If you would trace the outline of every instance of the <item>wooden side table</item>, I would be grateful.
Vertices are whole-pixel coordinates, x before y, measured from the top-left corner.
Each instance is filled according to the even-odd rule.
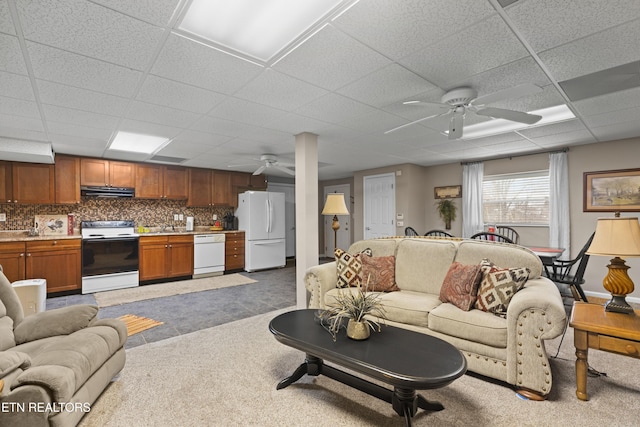
[[[581,400],[588,400],[587,390],[588,348],[601,350],[636,358],[640,358],[640,310],[635,310],[635,314],[625,314],[605,311],[602,305],[592,304],[576,301],[573,306],[569,325],[574,328],[574,343],[576,350],[576,382],[577,386],[576,395]]]

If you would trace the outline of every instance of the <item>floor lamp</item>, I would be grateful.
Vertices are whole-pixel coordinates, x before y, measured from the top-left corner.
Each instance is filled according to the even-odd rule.
[[[329,193],[326,198],[324,209],[323,207],[322,215],[333,215],[332,229],[334,230],[334,253],[337,248],[337,232],[340,227],[340,225],[337,215],[350,215],[346,205],[343,193]]]

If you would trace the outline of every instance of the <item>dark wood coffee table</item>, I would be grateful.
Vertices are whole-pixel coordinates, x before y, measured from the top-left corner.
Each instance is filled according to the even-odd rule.
[[[270,322],[269,328],[279,342],[307,353],[305,360],[290,376],[279,383],[277,389],[285,388],[306,374],[311,376],[324,375],[390,403],[398,414],[405,417],[407,427],[411,425],[411,419],[419,408],[430,411],[440,411],[445,407],[438,402],[428,401],[415,390],[434,389],[448,385],[466,372],[466,360],[460,351],[445,341],[424,334],[390,326],[383,326],[380,333],[372,333],[368,340],[356,341],[349,339],[343,331],[338,334],[337,341],[333,341],[331,335],[320,325],[316,315],[318,311],[314,309],[289,311],[276,317]],[[393,386],[391,390],[333,367],[323,364],[325,360]]]

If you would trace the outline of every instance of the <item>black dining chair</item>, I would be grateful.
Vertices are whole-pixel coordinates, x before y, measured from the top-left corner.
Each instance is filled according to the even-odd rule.
[[[412,227],[409,226],[405,228],[405,236],[419,236],[419,235],[416,230]]]
[[[575,258],[571,260],[555,260],[548,270],[549,279],[553,281],[560,289],[563,285],[568,286],[575,300],[588,302],[587,298],[581,286],[585,281],[583,278],[590,256],[586,253],[595,235],[595,231]]]
[[[519,234],[514,228],[507,226],[496,225],[496,233],[504,236],[508,238],[514,242],[512,243],[519,244],[520,238]]]
[[[515,243],[507,237],[500,234],[489,232],[478,232],[469,238],[474,239],[499,242],[510,243]]]
[[[447,232],[442,230],[435,229],[427,232],[424,236],[446,237],[454,237],[453,235]]]

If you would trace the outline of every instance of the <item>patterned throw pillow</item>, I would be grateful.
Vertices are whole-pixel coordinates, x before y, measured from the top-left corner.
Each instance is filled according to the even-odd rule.
[[[400,290],[395,283],[395,256],[373,257],[366,257],[361,257],[362,265],[362,285],[367,291],[376,292],[391,292]]]
[[[362,265],[360,258],[362,255],[372,257],[372,250],[368,248],[359,253],[355,254],[351,254],[341,249],[336,249],[335,254],[337,274],[337,287],[341,288],[353,286],[355,287],[360,285],[362,280]]]
[[[444,280],[440,292],[439,299],[444,303],[449,302],[461,309],[465,311],[470,311],[474,306],[477,297],[478,287],[483,276],[480,265],[464,265],[456,261],[452,263]]]
[[[492,313],[501,317],[506,317],[507,308],[513,296],[517,292],[524,287],[529,277],[530,272],[530,268],[519,268],[503,269],[497,266],[487,259],[483,259],[480,265],[483,275],[475,305],[477,309]]]

